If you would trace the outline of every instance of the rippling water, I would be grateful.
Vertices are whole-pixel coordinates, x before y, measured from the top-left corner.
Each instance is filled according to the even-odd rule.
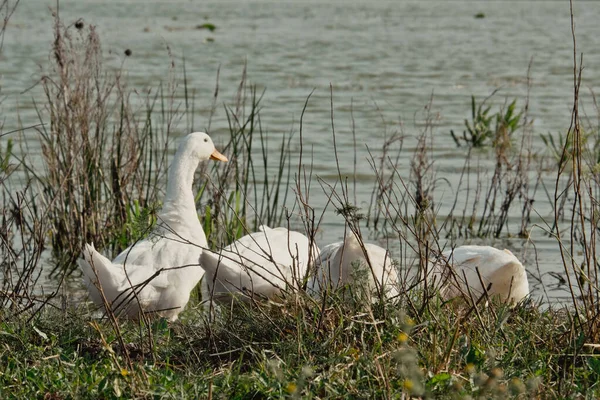
[[[465,156],[464,148],[457,149],[448,133],[450,129],[462,131],[464,117],[469,117],[471,94],[481,99],[499,88],[493,104],[500,106],[505,99],[518,98],[521,106],[527,93],[527,70],[531,61],[530,117],[534,119],[536,148],[542,149],[538,134],[565,132],[569,125],[572,102],[573,52],[568,1],[341,1],[332,3],[288,1],[221,1],[217,2],[122,0],[61,0],[59,13],[66,24],[81,19],[96,26],[101,36],[108,66],[125,68],[130,84],[141,89],[167,79],[171,54],[177,64],[185,56],[189,83],[196,91],[196,130],[206,126],[219,65],[222,100],[232,100],[246,61],[250,81],[267,90],[262,105],[262,124],[273,138],[298,128],[298,120],[307,96],[315,88],[304,121],[304,147],[313,151],[315,174],[333,180],[337,175],[332,145],[329,84],[333,87],[334,111],[341,172],[352,173],[355,166],[350,114],[352,109],[356,131],[359,177],[356,189],[358,205],[367,206],[373,181],[365,147],[379,149],[386,134],[400,130],[407,136],[400,162],[408,177],[410,160],[424,117],[424,108],[433,98],[432,111],[440,116],[435,122],[432,153],[437,174],[450,182],[436,197],[442,216],[450,205],[445,194],[457,185]],[[38,123],[31,101],[42,93],[37,87],[27,91],[47,68],[51,46],[53,21],[49,9],[55,7],[55,1],[30,0],[21,2],[8,27],[0,60],[5,131],[18,126]],[[597,44],[600,3],[592,1],[575,1],[578,51],[583,52],[585,68],[582,89],[585,110],[594,118],[596,113],[589,94],[600,81],[600,55]],[[548,271],[562,272],[556,243],[533,231],[542,278],[549,288],[557,282]],[[344,221],[329,211],[323,225],[321,244],[341,238]],[[513,241],[494,244],[510,247],[523,258],[536,276],[536,254],[531,244]],[[547,198],[538,192],[534,222],[542,223],[550,211]],[[217,143],[226,129],[222,108],[211,131]],[[206,21],[217,25],[215,32],[195,28]],[[36,149],[35,133],[26,133],[33,153]],[[327,198],[315,194],[311,200],[322,206]],[[479,153],[480,162],[485,165],[488,154]],[[132,57],[124,57],[124,49],[132,50]],[[476,13],[484,13],[485,18],[473,18]]]

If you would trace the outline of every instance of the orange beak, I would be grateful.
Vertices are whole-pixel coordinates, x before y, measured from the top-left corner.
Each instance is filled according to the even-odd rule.
[[[220,161],[227,162],[228,160],[226,156],[225,156],[215,149],[212,153],[210,157],[211,159]]]

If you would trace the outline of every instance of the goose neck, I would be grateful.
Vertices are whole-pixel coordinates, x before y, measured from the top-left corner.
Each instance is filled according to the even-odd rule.
[[[172,211],[176,210],[180,213],[192,213],[196,216],[194,197],[192,189],[195,171],[199,162],[186,152],[184,148],[180,148],[176,154],[170,167],[168,175],[167,190],[163,207],[163,211]]]

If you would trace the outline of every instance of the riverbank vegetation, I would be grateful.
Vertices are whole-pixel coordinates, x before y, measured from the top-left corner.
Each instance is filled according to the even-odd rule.
[[[210,313],[198,294],[177,322],[169,324],[162,320],[136,322],[110,319],[73,295],[78,280],[75,262],[84,243],[93,242],[107,254],[114,254],[147,233],[159,206],[174,138],[194,130],[194,100],[183,63],[172,59],[169,80],[141,92],[129,86],[124,71],[103,66],[101,39],[91,25],[62,23],[57,18],[50,67],[39,83],[46,97],[36,98],[38,125],[0,134],[0,186],[2,191],[0,321],[0,398],[73,398],[406,398],[410,397],[471,398],[592,398],[600,395],[600,295],[596,249],[598,227],[598,127],[579,115],[578,98],[582,69],[576,56],[574,60],[573,118],[570,129],[559,136],[544,136],[549,151],[539,151],[528,110],[528,98],[496,103],[497,108],[487,108],[488,101],[472,99],[472,117],[463,136],[452,134],[464,155],[461,179],[448,208],[442,208],[442,178],[437,173],[432,143],[438,133],[431,105],[425,108],[420,127],[387,135],[379,149],[366,149],[374,181],[370,206],[360,209],[352,193],[353,177],[344,175],[338,163],[338,178],[330,181],[313,174],[311,150],[303,147],[305,107],[294,135],[268,136],[260,118],[263,93],[249,83],[244,70],[235,100],[224,104],[229,137],[221,148],[231,162],[205,165],[197,192],[197,208],[211,247],[218,248],[263,225],[289,226],[315,237],[325,212],[336,212],[344,222],[360,228],[364,236],[393,247],[401,276],[399,297],[373,303],[361,301],[360,291],[350,286],[316,300],[299,290],[276,302],[258,303]],[[530,231],[539,230],[555,241],[571,301],[558,307],[536,297],[512,308],[487,298],[466,297],[445,303],[423,280],[431,257],[464,240],[515,239],[537,252]],[[32,157],[20,135],[35,131],[42,152]],[[543,191],[552,211],[550,217],[536,215],[534,199]],[[536,255],[528,269],[532,282],[542,286]],[[331,135],[337,160],[333,96],[331,92]],[[323,208],[313,205],[317,190],[327,199]],[[212,110],[223,104],[216,83]],[[410,159],[410,169],[400,163],[401,155]],[[407,137],[414,137],[416,145],[407,150]],[[50,290],[40,283],[52,275]],[[204,124],[210,127],[214,111]]]

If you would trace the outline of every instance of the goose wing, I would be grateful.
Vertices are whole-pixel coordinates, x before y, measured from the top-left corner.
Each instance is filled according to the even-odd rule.
[[[307,237],[299,233],[282,228],[273,229],[266,226],[261,226],[259,231],[245,236],[234,242],[219,252],[204,251],[201,257],[201,265],[209,275],[209,283],[215,281],[215,293],[225,291],[230,293],[239,292],[251,292],[260,294],[268,297],[289,285],[293,285],[305,276],[308,264],[309,242]]]

